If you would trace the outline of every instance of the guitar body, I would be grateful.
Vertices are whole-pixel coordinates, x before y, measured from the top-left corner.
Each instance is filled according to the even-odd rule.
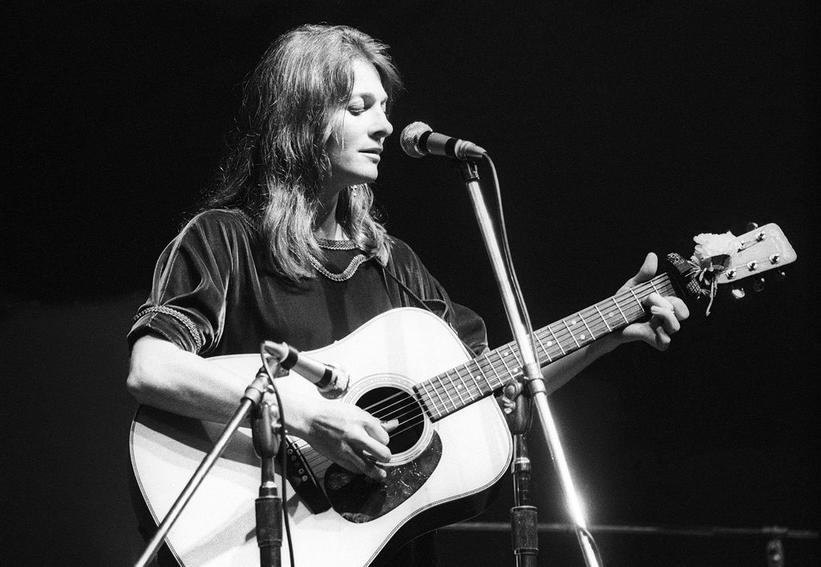
[[[512,454],[511,438],[503,415],[493,397],[486,397],[434,423],[419,411],[416,425],[407,429],[401,448],[391,447],[393,456],[385,483],[366,482],[334,465],[312,466],[322,458],[304,443],[301,449],[332,507],[313,513],[289,483],[285,505],[290,520],[296,564],[302,567],[362,567],[377,563],[403,543],[430,529],[476,514],[483,509],[491,489],[504,476]],[[428,311],[404,307],[381,314],[341,341],[310,353],[311,358],[343,368],[351,375],[350,391],[337,403],[356,403],[370,408],[375,398],[399,395],[410,401],[414,385],[470,359],[469,354],[450,327]],[[250,430],[241,428],[172,528],[166,542],[183,566],[258,566],[259,556],[255,535],[254,503],[260,483],[259,461],[253,450]],[[135,477],[152,516],[160,522],[222,430],[222,426],[178,416],[148,407],[140,407],[131,430],[131,454]],[[251,382],[261,364],[259,354],[220,356],[208,360],[232,370],[244,384]],[[279,388],[294,390],[305,396],[320,397],[313,384],[293,373],[276,381]],[[282,565],[290,565],[287,544],[283,542]]]

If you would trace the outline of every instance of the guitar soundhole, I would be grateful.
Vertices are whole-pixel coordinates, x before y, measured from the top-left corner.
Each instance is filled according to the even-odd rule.
[[[425,423],[422,408],[408,392],[394,387],[379,387],[365,393],[355,404],[370,413],[375,417],[385,422],[395,419],[399,419],[399,425],[390,434],[390,440],[388,446],[392,454],[396,455],[412,448],[418,441],[423,433]]]

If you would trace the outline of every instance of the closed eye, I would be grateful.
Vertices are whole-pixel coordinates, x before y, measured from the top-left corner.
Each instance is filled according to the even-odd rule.
[[[353,96],[349,103],[347,109],[352,115],[358,115],[368,110],[378,103],[384,113],[387,111],[388,102],[386,97],[377,101],[376,97],[366,93],[365,95]]]

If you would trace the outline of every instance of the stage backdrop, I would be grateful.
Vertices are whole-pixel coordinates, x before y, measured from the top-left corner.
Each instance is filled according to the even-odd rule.
[[[594,524],[754,527],[777,525],[818,530],[819,385],[810,358],[817,334],[813,203],[819,180],[819,74],[817,8],[810,2],[661,3],[657,2],[478,3],[474,2],[242,2],[91,2],[6,8],[6,83],[1,300],[4,536],[0,556],[9,565],[127,565],[140,553],[128,496],[128,427],[135,405],[124,390],[128,354],[124,339],[130,318],[147,293],[155,258],[195,207],[217,164],[245,76],[274,36],[302,22],[351,23],[389,43],[406,84],[391,116],[396,132],[387,142],[375,195],[390,231],[409,242],[456,299],[485,316],[493,346],[511,338],[458,173],[443,159],[410,160],[398,149],[398,131],[412,120],[424,120],[440,131],[475,141],[489,150],[499,169],[513,254],[534,323],[541,326],[610,295],[638,269],[646,251],[691,253],[695,233],[743,229],[747,221],[779,223],[800,255],[788,277],[737,303],[717,302],[709,319],[688,323],[665,354],[633,344],[602,360],[551,399],[578,482]],[[764,565],[764,538],[667,539],[651,536],[599,536],[607,565]],[[507,535],[441,533],[443,565],[509,565]],[[541,441],[532,442],[540,520],[553,523],[566,521],[550,459]],[[544,564],[582,565],[572,536],[542,536]],[[789,541],[788,565],[818,564],[818,544]],[[506,482],[499,500],[479,521],[506,521],[511,489]]]

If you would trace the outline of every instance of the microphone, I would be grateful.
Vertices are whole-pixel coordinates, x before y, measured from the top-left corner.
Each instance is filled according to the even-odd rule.
[[[430,126],[422,122],[413,122],[404,128],[400,136],[400,144],[404,152],[411,157],[420,158],[429,154],[443,156],[461,160],[478,160],[484,157],[486,150],[471,142],[454,138],[443,134],[433,132]]]
[[[347,391],[349,384],[349,377],[347,373],[331,365],[319,362],[301,353],[296,349],[284,343],[279,343],[265,340],[262,345],[262,349],[266,355],[275,358],[283,369],[288,370],[293,369],[300,375],[315,385],[323,396],[327,398],[338,398]]]

